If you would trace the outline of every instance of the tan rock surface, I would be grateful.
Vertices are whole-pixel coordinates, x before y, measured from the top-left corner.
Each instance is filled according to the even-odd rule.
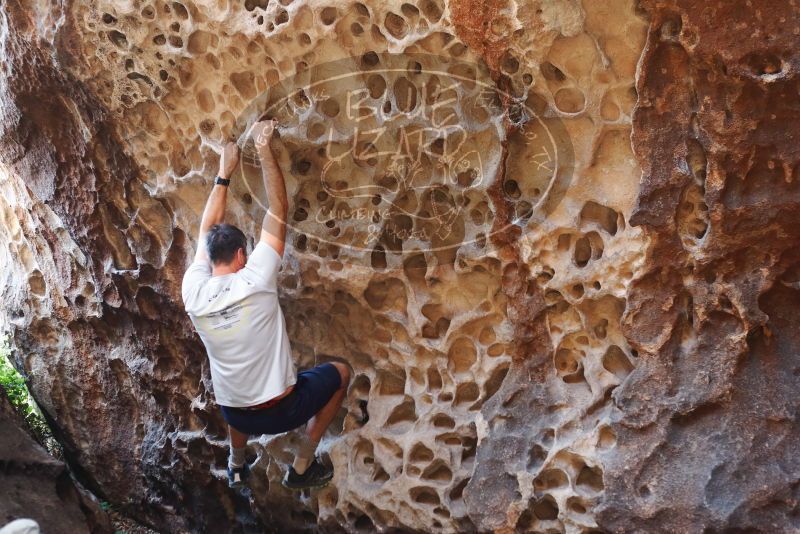
[[[34,393],[55,422],[70,458],[84,469],[87,484],[138,519],[165,531],[284,531],[312,527],[352,531],[387,529],[452,532],[716,531],[741,525],[772,532],[797,528],[798,464],[787,455],[798,444],[796,307],[797,177],[797,9],[780,3],[700,8],[688,2],[550,2],[452,1],[323,3],[315,1],[70,1],[58,6],[6,2],[0,20],[4,76],[0,83],[1,326],[11,329]],[[276,148],[289,185],[291,228],[280,280],[282,303],[298,366],[339,358],[355,371],[346,411],[324,443],[337,472],[331,487],[299,498],[276,484],[291,457],[293,435],[259,437],[249,444],[258,459],[250,493],[227,489],[225,428],[214,401],[204,350],[182,309],[179,282],[195,246],[195,231],[223,142],[235,138],[244,148],[243,165],[232,186],[228,218],[254,236],[265,202],[246,129],[265,112],[280,119]],[[727,24],[750,36],[736,40]]]

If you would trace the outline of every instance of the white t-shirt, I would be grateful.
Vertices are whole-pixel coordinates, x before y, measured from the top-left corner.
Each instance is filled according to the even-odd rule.
[[[185,274],[182,286],[182,295],[186,311],[205,345],[210,362],[211,376],[217,403],[224,406],[239,407],[257,405],[279,395],[296,382],[296,372],[291,356],[290,346],[277,293],[277,274],[281,261],[279,254],[268,244],[259,242],[248,259],[245,267],[236,273],[213,277],[210,262],[195,260]]]

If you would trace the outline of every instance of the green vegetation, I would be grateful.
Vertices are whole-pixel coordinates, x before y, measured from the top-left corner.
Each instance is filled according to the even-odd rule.
[[[25,377],[17,371],[11,360],[11,353],[7,338],[0,338],[0,385],[5,391],[12,405],[24,419],[37,439],[54,457],[62,458],[61,446],[54,438],[52,432],[47,424],[41,411],[28,390]]]

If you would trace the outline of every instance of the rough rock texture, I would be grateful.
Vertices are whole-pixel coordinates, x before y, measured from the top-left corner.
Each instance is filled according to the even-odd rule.
[[[86,491],[76,485],[65,464],[53,457],[24,430],[25,422],[15,411],[8,399],[5,390],[0,387],[0,527],[16,519],[26,518],[35,520],[43,532],[68,534],[87,533],[99,534],[113,532],[109,519],[99,506]]]
[[[19,365],[34,377],[33,392],[53,420],[71,460],[94,492],[163,531],[351,530],[614,532],[714,532],[737,528],[779,533],[799,529],[798,407],[800,270],[798,254],[798,9],[789,2],[562,2],[451,1],[324,3],[298,0],[29,2],[6,0],[0,13],[0,196],[3,326],[13,331]],[[297,498],[275,484],[291,457],[292,434],[250,441],[258,460],[252,492],[234,493],[225,483],[226,434],[214,401],[204,351],[180,305],[180,279],[195,246],[194,235],[222,142],[238,138],[246,152],[229,201],[230,219],[252,236],[264,213],[258,174],[244,131],[265,111],[281,119],[277,149],[288,181],[293,223],[280,281],[281,298],[298,366],[338,357],[355,370],[345,415],[324,442],[337,471],[331,488]],[[361,117],[344,95],[360,86],[380,113]],[[385,156],[398,148],[423,156],[412,161]]]
[[[800,381],[800,268],[798,215],[800,211],[800,54],[800,8],[793,2],[731,2],[711,6],[689,1],[673,2],[642,2],[652,21],[637,87],[639,95],[632,140],[645,174],[631,223],[641,225],[651,239],[645,272],[630,286],[622,330],[639,355],[638,368],[615,393],[618,454],[605,464],[606,499],[597,520],[612,530],[624,530],[634,516],[643,530],[796,532],[800,527],[800,464],[796,453],[800,440],[798,385]]]

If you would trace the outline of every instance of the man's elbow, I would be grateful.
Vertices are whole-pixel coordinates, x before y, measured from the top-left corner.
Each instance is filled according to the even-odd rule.
[[[285,223],[287,219],[288,213],[288,203],[284,201],[276,201],[271,203],[270,202],[269,210],[279,221]],[[270,217],[268,212],[267,217]],[[267,219],[265,217],[265,224]]]

